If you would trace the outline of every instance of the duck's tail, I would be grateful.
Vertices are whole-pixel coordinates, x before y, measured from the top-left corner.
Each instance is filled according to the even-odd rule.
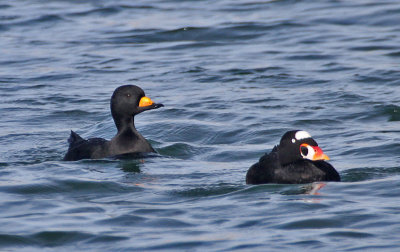
[[[84,141],[84,139],[78,135],[78,134],[71,130],[70,137],[68,138],[68,142],[70,145],[70,146],[82,141]]]

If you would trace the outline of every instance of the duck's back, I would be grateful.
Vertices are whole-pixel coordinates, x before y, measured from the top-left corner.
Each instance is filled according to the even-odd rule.
[[[284,184],[297,184],[310,183],[318,181],[340,181],[340,176],[333,166],[322,160],[317,161],[301,160],[284,165],[280,164],[276,147],[268,154],[266,154],[260,158],[259,162],[252,165],[249,169],[246,175],[246,184],[253,184],[275,183]]]
[[[71,130],[71,134],[68,140],[69,144],[68,150],[63,160],[66,161],[74,161],[82,159],[92,159],[101,158],[105,157],[107,150],[108,141],[102,138],[93,138],[86,140],[81,137],[76,133]]]
[[[298,184],[309,183],[320,181],[340,181],[340,177],[336,170],[328,163],[322,160],[316,161],[311,161],[305,159],[279,167],[279,169],[274,169],[274,183]]]
[[[274,183],[274,170],[280,166],[279,163],[278,156],[276,152],[276,146],[272,152],[271,150],[271,153],[263,155],[258,162],[252,165],[247,172],[246,177],[246,183],[249,184],[255,184]]]

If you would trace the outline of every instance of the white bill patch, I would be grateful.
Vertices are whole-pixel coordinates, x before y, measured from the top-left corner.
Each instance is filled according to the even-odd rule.
[[[302,148],[301,146],[300,148],[300,152],[301,156],[305,159],[314,160],[315,150],[311,146],[307,145],[303,147],[305,147],[307,148],[307,149],[306,153],[303,153]]]
[[[300,131],[296,132],[295,136],[296,140],[306,139],[307,138],[311,138],[311,136],[308,132],[304,131]]]

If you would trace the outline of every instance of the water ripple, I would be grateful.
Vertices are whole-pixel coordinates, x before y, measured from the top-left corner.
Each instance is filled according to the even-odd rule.
[[[225,251],[338,250],[395,250],[399,247],[398,230],[400,161],[399,112],[400,108],[398,59],[400,55],[399,22],[400,5],[395,1],[252,1],[141,1],[133,3],[117,0],[111,3],[103,1],[15,1],[0,5],[0,25],[2,56],[0,60],[0,111],[2,116],[0,126],[0,224],[5,231],[0,234],[0,250],[37,251],[50,250],[127,251],[172,250]],[[99,160],[62,161],[71,129],[86,137],[112,138],[117,132],[109,110],[109,100],[114,88],[124,84],[140,85],[149,97],[164,104],[165,108],[144,112],[135,118],[136,127],[158,152],[150,155],[127,155]],[[299,128],[309,131],[328,155],[343,181],[300,185],[245,185],[246,170],[276,145],[284,132]]]

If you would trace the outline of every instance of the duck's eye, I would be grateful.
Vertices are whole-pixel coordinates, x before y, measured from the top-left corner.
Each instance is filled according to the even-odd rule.
[[[129,93],[125,95],[128,97],[131,97],[131,94]]]
[[[308,154],[308,148],[305,146],[301,146],[300,149],[303,156],[307,156]]]
[[[297,141],[294,139],[291,140],[293,144],[294,143]]]

